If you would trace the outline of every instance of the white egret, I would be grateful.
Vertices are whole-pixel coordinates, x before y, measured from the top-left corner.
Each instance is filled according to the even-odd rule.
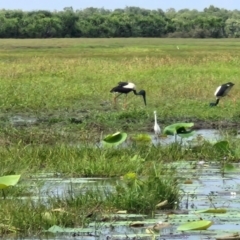
[[[154,131],[156,136],[160,135],[161,131],[161,129],[157,122],[157,120],[156,111],[154,111],[154,117],[155,121],[154,126]]]

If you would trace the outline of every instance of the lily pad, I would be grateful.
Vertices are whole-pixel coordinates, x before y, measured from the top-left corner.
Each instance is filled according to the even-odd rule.
[[[221,213],[225,213],[228,211],[226,209],[220,208],[213,209],[215,208],[211,209],[208,209],[196,211],[195,213],[216,213],[214,214]]]
[[[202,220],[199,221],[189,222],[182,225],[177,228],[178,231],[183,231],[200,230],[205,230],[209,228],[212,224],[212,221]]]
[[[176,123],[171,125],[170,125],[164,128],[163,133],[163,134],[170,135],[176,135],[176,134],[181,137],[189,137],[191,136],[196,132],[191,129],[190,129],[193,125],[194,127],[194,123]]]
[[[82,233],[90,233],[95,231],[94,229],[90,228],[65,228],[55,225],[54,225],[47,230],[45,230],[45,232],[58,233],[75,233],[73,232]]]
[[[132,139],[137,142],[151,142],[151,136],[147,134],[139,134],[134,136],[133,135]]]
[[[22,175],[8,175],[6,176],[0,177],[0,189],[4,189],[10,186],[13,186],[17,184],[21,176]]]
[[[108,135],[103,139],[103,142],[104,146],[117,146],[124,142],[125,141],[127,137],[127,133],[116,132],[116,133]]]

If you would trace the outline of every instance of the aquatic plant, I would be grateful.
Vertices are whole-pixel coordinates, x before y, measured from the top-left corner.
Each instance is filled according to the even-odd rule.
[[[164,128],[163,133],[167,135],[171,135],[175,136],[175,141],[177,140],[177,136],[180,136],[182,138],[187,138],[194,135],[195,131],[192,130],[191,127],[194,126],[194,123],[174,123],[176,124],[172,124]]]
[[[4,199],[5,197],[6,199],[6,196],[4,190],[5,189],[11,186],[15,186],[18,182],[21,176],[22,175],[8,175],[0,177],[0,188],[2,191]]]
[[[103,142],[103,146],[111,147],[113,146],[117,146],[124,142],[127,138],[127,133],[116,132],[116,133],[108,135],[104,138],[102,142]]]

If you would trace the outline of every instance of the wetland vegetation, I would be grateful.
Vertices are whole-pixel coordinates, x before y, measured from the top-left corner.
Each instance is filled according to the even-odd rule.
[[[214,163],[218,170],[211,173],[223,177],[227,170],[239,169],[232,164],[238,162],[240,155],[239,140],[237,136],[240,121],[239,84],[240,43],[233,39],[218,40],[164,39],[137,39],[25,39],[19,40],[9,39],[0,41],[0,77],[1,88],[0,107],[0,143],[1,161],[0,176],[16,174],[22,174],[18,185],[5,189],[5,199],[0,200],[1,237],[40,236],[46,230],[55,225],[65,228],[92,227],[93,222],[100,225],[105,221],[115,222],[123,218],[110,215],[119,213],[139,214],[153,218],[157,214],[163,214],[162,210],[174,210],[185,209],[181,201],[190,196],[185,194],[188,183],[197,177],[198,162]],[[178,122],[194,122],[194,129],[219,129],[224,141],[216,145],[198,135],[187,147],[175,142],[167,145],[154,145],[143,137],[136,141],[136,135],[153,133],[154,109],[158,115],[158,122],[162,129],[170,124]],[[125,96],[119,96],[116,108],[113,104],[113,95],[109,91],[120,81],[130,81],[135,83],[138,91],[144,89],[147,94],[147,107],[143,103],[142,98],[129,93],[127,109],[123,108]],[[99,147],[98,143],[107,135],[119,131],[128,133],[127,146],[112,148]],[[217,86],[228,81],[235,83],[229,97],[225,97],[216,108],[208,107],[214,99],[214,91]],[[46,181],[50,189],[53,182],[68,183],[66,192],[55,192],[53,188],[46,191]],[[186,164],[185,175],[181,175],[179,164]],[[156,205],[166,200],[168,202],[159,209]],[[91,179],[97,183],[100,177],[100,183],[91,187]],[[236,185],[231,192],[237,192]],[[167,214],[163,221],[168,221]]]

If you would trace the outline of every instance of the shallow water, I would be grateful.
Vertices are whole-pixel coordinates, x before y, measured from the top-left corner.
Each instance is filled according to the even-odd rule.
[[[155,219],[149,219],[145,216],[136,215],[133,219],[127,213],[122,221],[102,222],[94,222],[89,225],[89,235],[80,231],[72,229],[72,232],[68,232],[60,234],[56,234],[56,238],[47,238],[50,239],[72,239],[74,234],[74,239],[152,239],[152,235],[146,233],[146,227],[159,222],[168,222],[171,226],[161,229],[161,233],[155,233],[155,239],[187,239],[191,240],[206,239],[214,239],[217,234],[227,235],[227,234],[240,231],[240,201],[238,196],[240,195],[240,163],[235,165],[234,170],[223,173],[218,163],[201,161],[197,162],[176,162],[170,164],[176,166],[181,183],[180,187],[182,191],[182,198],[179,204],[181,210],[185,210],[189,214],[177,214],[167,215],[162,213],[156,214]],[[75,196],[79,194],[83,194],[89,188],[98,191],[102,189],[111,191],[116,183],[116,179],[93,178],[64,178],[61,174],[51,173],[46,174],[35,174],[28,183],[31,186],[33,198],[45,200],[50,197],[62,197]],[[221,134],[218,130],[203,129],[197,130],[195,136],[185,139],[181,139],[183,144],[192,144],[196,141],[207,140],[211,142],[216,142],[222,138]],[[188,221],[201,219],[213,221],[213,225],[206,231],[184,232],[184,233],[177,231],[177,227]],[[208,209],[209,208],[226,208],[228,212],[224,214],[194,213],[198,210]],[[154,135],[151,135],[153,144],[169,144],[175,141],[175,136],[156,139]],[[144,221],[145,228],[137,228],[129,227],[129,223],[134,219]],[[193,181],[191,184],[183,184],[186,179]]]
[[[159,222],[170,222],[170,226],[161,230],[161,235],[156,233],[156,239],[187,239],[191,240],[206,239],[215,239],[216,234],[221,234],[225,235],[232,232],[236,232],[240,230],[240,201],[238,196],[240,195],[240,164],[235,164],[234,171],[222,173],[217,163],[212,163],[201,161],[197,163],[189,162],[177,162],[172,164],[177,167],[180,180],[184,175],[184,179],[191,179],[192,184],[187,184],[181,183],[180,188],[183,190],[181,202],[179,203],[180,209],[188,211],[188,214],[182,214],[168,215],[160,213],[156,215],[155,219],[150,219],[140,216],[135,220],[141,220],[145,222],[145,226],[153,225]],[[111,179],[91,178],[70,178],[68,179],[54,176],[50,174],[46,175],[39,174],[33,177],[32,182],[40,181],[44,183],[40,188],[38,197],[46,198],[48,197],[73,195],[83,193],[88,188],[95,188],[99,191],[99,185],[104,189],[110,189],[116,181]],[[122,224],[118,224],[118,221],[96,223],[92,223],[88,226],[93,230],[90,234],[95,234],[98,236],[89,236],[79,233],[73,239],[153,239],[146,232],[146,228],[133,228],[128,226],[132,219],[130,218]],[[199,220],[201,216],[205,220],[213,220],[213,225],[206,231],[185,232],[183,233],[176,230],[178,226],[189,220]],[[195,214],[193,211],[207,209],[209,208],[226,208],[228,212],[224,214],[202,213]],[[69,239],[74,233],[67,233],[56,237],[55,239]],[[129,218],[125,214],[123,218]]]
[[[182,141],[182,142],[184,145],[189,143],[195,139],[198,139],[200,142],[202,138],[203,139],[207,141],[211,141],[212,142],[220,140],[222,138],[221,134],[218,130],[212,129],[203,129],[199,130],[196,130],[194,136],[186,138],[182,138],[177,136],[177,141]],[[157,138],[154,134],[150,134],[152,141],[154,145],[160,144],[165,145],[170,144],[175,142],[175,136],[169,136],[162,138],[163,137]]]

